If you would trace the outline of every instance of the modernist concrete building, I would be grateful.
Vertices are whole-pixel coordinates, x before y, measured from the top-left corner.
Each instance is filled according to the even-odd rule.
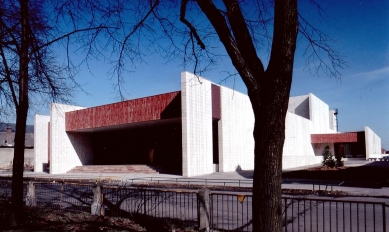
[[[50,116],[35,115],[35,171],[42,171],[45,165],[50,164],[50,173],[65,173],[76,166],[85,165],[146,164],[157,164],[163,166],[168,173],[180,174],[184,176],[192,176],[210,173],[217,171],[223,172],[254,169],[254,145],[253,134],[254,116],[248,96],[232,89],[215,84],[184,71],[181,75],[181,90],[174,92],[89,108],[58,104],[52,104]],[[321,163],[321,153],[325,145],[329,144],[333,152],[341,152],[346,156],[360,157],[379,156],[381,149],[380,138],[366,127],[364,132],[344,133],[336,133],[336,116],[329,106],[312,94],[303,96],[291,97],[286,122],[286,137],[283,158],[283,168],[288,168]]]

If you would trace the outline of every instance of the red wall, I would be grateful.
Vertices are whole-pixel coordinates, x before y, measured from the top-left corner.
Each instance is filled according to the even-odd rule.
[[[168,93],[126,101],[95,107],[65,113],[66,119],[66,131],[73,131],[94,128],[117,125],[161,119],[161,115],[172,101],[177,97],[179,97],[180,91]]]
[[[311,143],[337,143],[354,142],[358,142],[357,135],[357,133],[342,133],[338,134],[311,134]]]

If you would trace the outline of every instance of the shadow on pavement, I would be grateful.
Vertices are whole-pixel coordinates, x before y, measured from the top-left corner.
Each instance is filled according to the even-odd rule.
[[[292,171],[286,172],[282,174],[283,181],[287,182],[292,181],[298,183],[329,181],[334,183],[338,182],[340,186],[354,187],[375,188],[389,187],[389,162],[381,161],[374,162],[370,162],[366,164],[359,166],[351,167],[353,166],[346,166],[342,168],[338,169],[329,169],[321,170],[318,168],[312,168],[301,170]]]
[[[253,179],[253,171],[251,170],[247,170],[249,171],[236,171],[236,173],[237,173],[241,176],[247,179]]]

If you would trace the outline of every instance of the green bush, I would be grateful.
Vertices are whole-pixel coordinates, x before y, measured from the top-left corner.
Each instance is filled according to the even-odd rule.
[[[329,145],[326,145],[322,153],[323,158],[322,165],[325,166],[332,168],[336,166],[336,161],[330,150],[330,149]]]
[[[336,163],[335,164],[336,167],[343,167],[344,165],[344,163],[342,159],[343,159],[342,156],[338,155],[340,154],[335,154]]]

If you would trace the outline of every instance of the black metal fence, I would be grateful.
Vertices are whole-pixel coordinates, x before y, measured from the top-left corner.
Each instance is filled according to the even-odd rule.
[[[388,216],[388,205],[381,202],[345,200],[321,197],[301,197],[283,196],[283,231],[387,231],[389,227],[386,223]],[[166,190],[139,188],[134,188],[130,186],[123,186],[103,185],[102,190],[102,203],[105,210],[105,214],[109,216],[126,217],[142,216],[151,219],[173,219],[196,225],[199,219],[198,191],[176,190]],[[212,192],[209,196],[209,213],[210,227],[216,231],[252,231],[252,193],[237,194],[231,193]],[[36,207],[90,212],[94,201],[93,189],[97,186],[91,184],[44,182],[35,182],[35,199]],[[0,200],[9,199],[11,195],[11,181],[0,181]],[[24,186],[25,197],[28,192]]]
[[[283,203],[284,209],[283,214],[283,219],[284,231],[385,231],[389,228],[386,224],[387,210],[388,206],[384,203],[380,202],[373,202],[346,200],[333,199],[313,198],[303,198],[283,197]]]
[[[11,194],[12,188],[11,190],[12,185],[11,187],[12,182],[10,181],[0,181],[0,200],[7,200],[11,198]]]
[[[68,183],[59,183],[55,182],[51,183],[39,182],[35,184],[36,206],[43,208],[62,209],[78,211],[83,212],[91,212],[91,205],[93,201],[93,185],[82,184]]]
[[[381,202],[374,202],[333,199],[326,199],[322,197],[312,197],[300,198],[283,196],[283,231],[351,231],[387,231],[389,227],[386,223],[388,205]],[[211,214],[211,226],[218,231],[252,231],[252,195],[228,194],[212,193]]]
[[[173,190],[167,191],[152,189],[142,189],[127,187],[105,186],[103,189],[103,203],[106,208],[106,214],[111,216],[126,217],[136,215],[142,215],[157,218],[162,218],[177,219],[190,222],[196,222],[198,217],[197,212],[198,207],[197,204],[197,191],[175,191]]]
[[[211,193],[211,227],[219,231],[252,231],[252,195],[250,194],[245,195],[239,194],[213,193]]]

